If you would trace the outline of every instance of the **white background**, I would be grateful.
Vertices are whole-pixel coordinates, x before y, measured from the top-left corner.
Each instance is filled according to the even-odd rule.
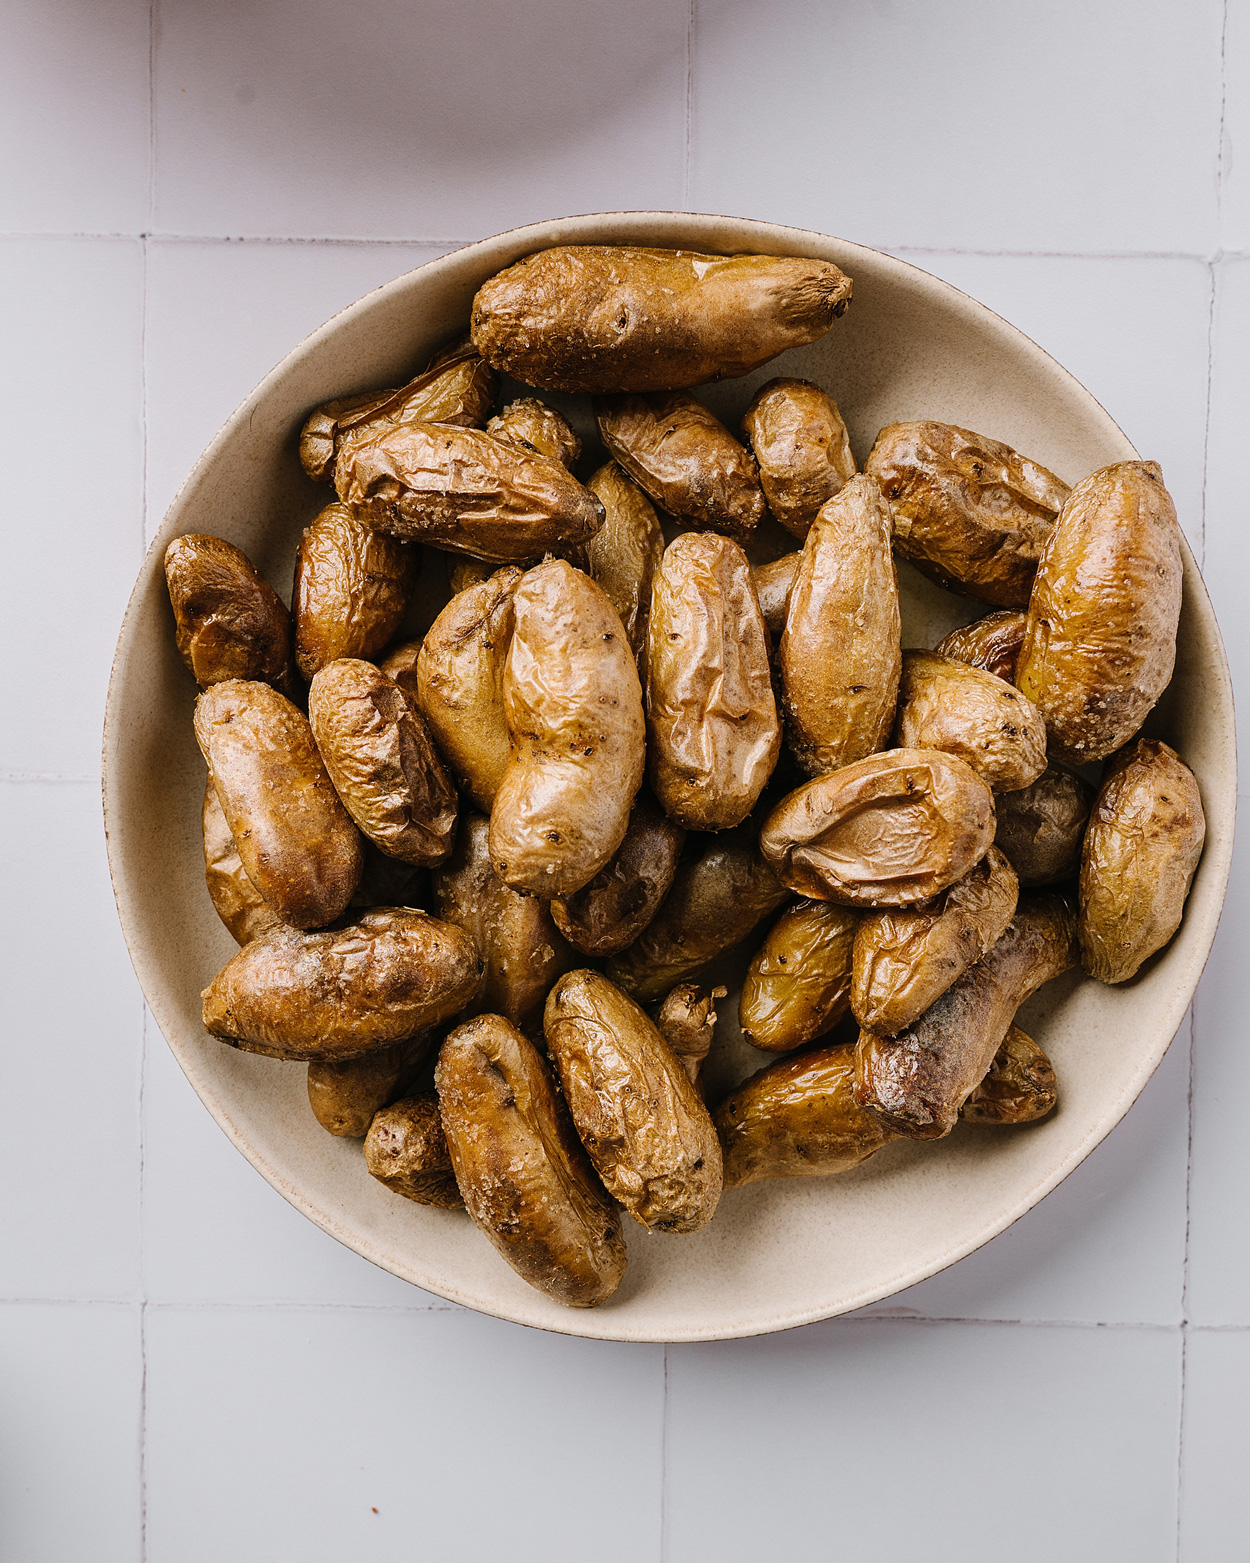
[[[5,520],[0,612],[5,994],[0,1189],[0,1554],[6,1563],[251,1563],[378,1554],[397,1559],[822,1560],[1244,1560],[1250,1553],[1250,1142],[1241,1113],[1250,1067],[1238,996],[1250,919],[1244,852],[1192,1017],[1126,1121],[1051,1198],[977,1255],[885,1305],[780,1337],[707,1346],[613,1346],[543,1335],[455,1309],[371,1267],[291,1210],[229,1145],[193,1095],[144,1011],[112,910],[98,799],[99,728],[112,644],[147,537],[218,424],[298,338],[370,288],[458,244],[545,216],[644,206],[722,212],[799,224],[893,251],[980,297],[1070,367],[1165,473],[1213,594],[1237,678],[1250,673],[1245,462],[1250,421],[1250,0],[625,0],[9,0],[0,16],[0,390]]]

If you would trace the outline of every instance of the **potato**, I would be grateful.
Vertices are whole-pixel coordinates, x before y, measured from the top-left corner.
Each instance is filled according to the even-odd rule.
[[[456,790],[432,742],[421,716],[396,682],[371,663],[358,659],[340,658],[317,673],[309,689],[309,717],[316,742],[336,790],[356,824],[372,842],[389,855],[421,867],[444,862],[453,849],[458,803]]]
[[[504,672],[504,709],[512,750],[491,811],[490,853],[497,875],[513,888],[547,897],[572,895],[604,868],[622,842],[644,767],[645,733],[639,677],[621,621],[601,588],[562,559],[552,559],[525,574],[514,592],[515,625]]]
[[[773,378],[758,390],[741,422],[757,462],[761,485],[771,512],[784,528],[800,539],[805,538],[821,507],[854,477],[857,470],[845,425],[834,400],[815,384],[799,379]]]
[[[484,357],[497,368],[539,388],[577,392],[660,391],[748,373],[782,351],[818,339],[849,306],[852,281],[829,262],[788,257],[703,255],[691,251],[615,246],[557,246],[525,258],[490,279],[479,290],[472,304],[472,339]]]
[[[513,402],[487,424],[487,432],[497,438],[521,445],[557,461],[570,470],[581,455],[581,440],[560,413],[536,399],[524,398]]]
[[[672,391],[645,396],[633,395],[596,399],[595,407],[600,435],[610,454],[648,497],[670,514],[693,527],[721,533],[741,542],[748,540],[767,510],[752,456],[707,409],[685,391]]]
[[[1022,897],[1013,921],[997,944],[937,999],[915,1024],[891,1039],[864,1030],[856,1045],[855,1099],[887,1127],[920,1140],[938,1139],[950,1132],[966,1099],[985,1077],[1021,1003],[1045,983],[1078,963],[1075,914],[1060,897],[1045,894]]]
[[[346,908],[362,872],[362,840],[336,793],[315,744],[307,718],[287,699],[265,683],[234,680],[213,686],[196,701],[195,732],[248,878],[282,920],[298,928],[318,927],[335,919]]]
[[[988,1073],[967,1099],[960,1111],[960,1120],[978,1123],[1012,1125],[1033,1121],[1046,1115],[1056,1106],[1058,1094],[1055,1073],[1046,1052],[1026,1033],[1013,1023],[1009,1028]]]
[[[636,656],[645,648],[653,584],[665,547],[660,523],[649,500],[615,462],[606,463],[591,477],[587,485],[602,502],[606,517],[604,525],[585,546],[588,572],[605,592],[621,619]]]
[[[418,550],[367,528],[342,504],[326,506],[302,534],[296,560],[293,591],[296,659],[302,676],[309,681],[324,666],[341,657],[373,659],[398,631],[417,580],[420,558]]]
[[[1014,687],[990,673],[957,660],[926,651],[910,650],[904,652],[895,737],[897,747],[938,750],[960,757],[996,791],[1015,791],[1032,784],[1046,768],[1046,728],[1036,707]]]
[[[651,787],[670,818],[688,829],[719,830],[736,826],[751,812],[776,764],[782,737],[769,673],[768,640],[747,559],[737,544],[710,533],[683,533],[665,551],[654,585],[647,648],[647,739]]]
[[[280,925],[282,920],[254,887],[246,873],[210,776],[207,781],[202,810],[202,826],[206,884],[210,898],[219,917],[239,945],[244,945]]]
[[[783,910],[751,962],[740,994],[739,1017],[742,1032],[755,1047],[774,1052],[791,1051],[827,1033],[843,1018],[849,1007],[853,946],[860,913],[828,902],[804,900]]]
[[[410,1039],[356,1058],[333,1062],[311,1062],[307,1067],[307,1091],[312,1112],[323,1128],[337,1137],[360,1138],[367,1135],[375,1115],[398,1099],[416,1079],[431,1048],[433,1033],[427,1032]]]
[[[669,992],[660,1007],[656,1020],[657,1028],[678,1058],[691,1082],[698,1086],[702,1066],[711,1048],[717,1021],[715,1002],[727,995],[727,989],[722,984],[708,990],[694,983],[680,983]]]
[[[1024,639],[1027,615],[1019,611],[1005,610],[988,615],[950,633],[934,649],[934,655],[951,658],[991,673],[1008,683],[1013,683],[1017,658]]]
[[[1156,462],[1124,462],[1097,471],[1074,488],[1044,549],[1029,607],[1025,638],[1017,663],[1016,678],[1021,691],[1036,704],[1047,726],[1052,757],[1078,764],[1103,759],[1134,736],[1172,676],[1181,599],[1180,533],[1174,508]]]
[[[900,612],[889,511],[873,479],[855,476],[820,511],[809,531],[791,591],[778,655],[788,742],[802,769],[810,775],[822,775],[877,751],[888,739],[897,701],[900,671]]]
[[[187,534],[171,541],[164,555],[165,576],[175,620],[177,652],[202,688],[235,679],[266,682],[290,695],[294,688],[290,617],[278,596],[241,551],[219,537],[206,534]]]
[[[1085,835],[1081,859],[1079,936],[1083,969],[1105,983],[1118,984],[1131,979],[1149,957],[1166,945],[1176,932],[1204,845],[1205,821],[1197,780],[1165,742],[1141,739],[1109,769],[1098,794]]]
[[[855,935],[850,1004],[860,1028],[882,1035],[893,1035],[914,1024],[954,981],[998,942],[1014,916],[1018,899],[1018,880],[1006,857],[993,846],[975,867],[934,899],[912,907],[865,912]]]
[[[999,442],[955,426],[930,421],[890,425],[880,431],[863,469],[877,479],[894,513],[895,549],[927,576],[946,587],[1000,608],[1026,608],[1041,549],[1068,494],[1067,486],[1052,473]]]
[[[520,1277],[562,1304],[588,1307],[613,1295],[623,1277],[627,1255],[616,1210],[594,1174],[548,1072],[535,1048],[502,1017],[490,1015],[468,1021],[450,1033],[443,1045],[435,1072],[439,1107],[456,1180],[471,1218]]]
[[[498,566],[491,562],[460,555],[450,555],[447,560],[447,575],[450,595],[454,597],[463,591],[490,578],[497,571]]]
[[[1079,869],[1082,842],[1094,792],[1083,780],[1060,766],[1050,765],[1031,786],[1018,790],[1000,793],[995,800],[997,822],[995,842],[1014,867],[1021,885],[1031,887],[1054,883],[1073,877]]]
[[[599,973],[580,969],[562,976],[549,994],[544,1011],[544,1034],[574,1125],[606,1189],[644,1228],[683,1234],[701,1229],[712,1218],[721,1194],[721,1153],[715,1130],[702,1099],[672,1049],[642,1009]]]
[[[802,549],[784,555],[774,561],[754,566],[752,572],[760,608],[774,645],[778,643],[784,629],[789,599],[802,557]]]
[[[365,1054],[417,1035],[458,1013],[474,998],[483,967],[470,936],[417,910],[391,908],[366,912],[348,926],[311,933],[283,927],[249,943],[223,968],[203,994],[203,1022],[209,1033],[243,1050],[293,1060],[333,1062]]]
[[[376,1113],[367,1132],[363,1149],[369,1173],[393,1191],[422,1204],[450,1210],[464,1209],[464,1202],[457,1185],[435,1092],[422,1092],[386,1106]]]
[[[852,906],[910,905],[936,895],[963,876],[983,856],[994,836],[993,797],[983,780],[957,757],[930,750],[896,749],[869,757],[801,786],[775,806],[760,833],[760,851],[784,885],[799,894]]]

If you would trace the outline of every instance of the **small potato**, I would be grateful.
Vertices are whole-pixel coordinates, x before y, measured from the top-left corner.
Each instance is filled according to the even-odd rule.
[[[706,1225],[716,1210],[722,1183],[720,1146],[708,1111],[676,1054],[643,1010],[598,972],[579,969],[562,976],[549,994],[543,1015],[548,1052],[559,1077],[574,1125],[605,1187],[642,1226],[654,1231],[688,1234]]]
[[[608,462],[591,477],[587,485],[602,502],[606,517],[604,525],[585,546],[589,574],[608,596],[619,615],[636,655],[645,648],[653,584],[665,548],[661,526],[650,501],[615,462]]]
[[[367,528],[343,505],[335,504],[324,508],[302,535],[296,560],[293,593],[296,659],[302,676],[309,681],[326,664],[345,656],[372,660],[398,630],[417,580],[420,560],[418,550]]]
[[[651,786],[668,815],[686,829],[717,830],[735,827],[751,812],[776,764],[782,737],[769,673],[768,640],[747,559],[736,543],[709,533],[683,533],[665,551],[654,585],[647,648],[647,739]]]
[[[367,838],[389,855],[420,867],[444,862],[453,849],[458,804],[455,787],[436,751],[419,713],[393,679],[367,661],[342,657],[316,673],[309,690],[309,718],[319,751],[342,802]]]
[[[1012,1125],[1035,1121],[1053,1110],[1058,1100],[1057,1082],[1053,1066],[1042,1048],[1024,1031],[1012,1023],[986,1076],[966,1100],[959,1114],[961,1120],[976,1123]]]
[[[475,995],[483,968],[470,936],[417,910],[390,908],[368,912],[346,927],[309,934],[283,926],[248,944],[220,971],[203,995],[203,1022],[208,1032],[242,1050],[287,1059],[330,1063],[361,1055],[413,1037],[458,1013]]]
[[[855,476],[821,510],[810,528],[790,595],[778,656],[788,741],[802,769],[810,775],[822,775],[876,752],[888,739],[897,703],[900,671],[900,608],[891,541],[890,513],[873,478]]]
[[[782,800],[768,817],[760,834],[760,851],[781,881],[798,894],[854,906],[911,905],[938,894],[961,877],[984,855],[994,836],[993,798],[984,781],[959,758],[932,750],[897,749],[877,754],[807,783]]]
[[[597,245],[555,247],[529,256],[494,276],[479,289],[472,306],[472,341],[493,366],[539,388],[576,392],[659,391],[747,373],[788,348],[805,344],[823,335],[850,304],[852,281],[827,261],[787,257],[703,255],[692,251]]]
[[[912,907],[866,912],[855,935],[850,1003],[858,1024],[866,1031],[889,1036],[912,1026],[952,983],[997,943],[1016,912],[1019,884],[1008,860],[993,846],[963,878],[930,901]]]
[[[947,657],[987,671],[1008,683],[1013,683],[1017,658],[1023,642],[1027,618],[1024,612],[1006,610],[990,614],[948,634],[934,649],[934,655]]]
[[[1079,881],[1080,908],[1079,933],[1083,968],[1091,975],[1110,985],[1125,982],[1135,975],[1146,960],[1169,942],[1178,928],[1205,840],[1205,820],[1198,784],[1193,774],[1166,743],[1142,739],[1116,760],[1099,791],[1084,838]]]
[[[447,578],[451,597],[490,578],[497,571],[498,566],[488,561],[453,555],[448,558]]]
[[[996,791],[1015,791],[1033,784],[1046,768],[1046,728],[1036,706],[1010,684],[983,670],[932,652],[909,650],[904,653],[895,738],[898,747],[937,750],[960,757]]]
[[[622,842],[644,767],[645,731],[639,677],[622,623],[602,589],[566,561],[554,558],[528,572],[516,587],[513,600],[515,624],[504,673],[504,709],[512,750],[491,811],[490,852],[497,875],[513,888],[547,897],[572,895],[606,866]]]
[[[246,873],[210,776],[207,781],[202,810],[202,826],[207,890],[218,916],[240,946],[266,933],[282,921],[252,884]]]
[[[861,913],[828,902],[803,900],[784,910],[752,960],[741,991],[739,1006],[740,1027],[747,1038],[757,1048],[777,1052],[791,1051],[829,1032],[843,1017],[849,1008],[853,945]]]
[[[803,554],[799,549],[769,563],[754,566],[752,572],[760,608],[774,645],[778,643],[784,629],[790,595]]]
[[[431,1047],[433,1033],[424,1034],[359,1057],[336,1062],[309,1063],[307,1070],[307,1091],[312,1112],[321,1126],[336,1137],[361,1138],[367,1134],[376,1114],[402,1096],[418,1075]]]
[[[315,744],[308,719],[288,700],[265,683],[234,680],[214,686],[197,699],[194,729],[247,877],[283,921],[297,928],[319,927],[334,920],[346,907],[360,879],[363,858],[361,837],[338,797]]]
[[[1043,551],[1029,607],[1025,638],[1017,663],[1016,678],[1021,691],[1036,704],[1047,726],[1052,757],[1078,764],[1103,759],[1132,738],[1172,677],[1182,590],[1180,536],[1175,510],[1156,462],[1124,462],[1097,471],[1074,488]]]
[[[679,983],[665,998],[658,1012],[656,1023],[661,1034],[677,1056],[692,1084],[698,1085],[702,1066],[710,1051],[717,1021],[715,1002],[726,996],[727,990],[722,984],[708,990],[694,983]]]
[[[449,1034],[440,1053],[435,1076],[441,1117],[456,1179],[471,1218],[505,1260],[526,1282],[567,1306],[591,1306],[612,1296],[623,1277],[627,1256],[617,1211],[593,1172],[547,1069],[535,1048],[503,1017],[488,1015],[468,1021]]]
[[[241,551],[220,537],[204,534],[187,534],[170,542],[164,557],[164,571],[175,619],[177,651],[202,688],[235,679],[269,683],[289,696],[294,688],[290,616],[275,592]]]
[[[553,899],[549,905],[556,925],[571,945],[588,956],[609,956],[627,948],[652,920],[671,887],[685,839],[685,831],[669,819],[647,790],[638,793],[623,841],[610,862],[580,890],[567,897]]]
[[[537,399],[525,398],[513,402],[487,424],[487,432],[497,438],[521,445],[557,461],[570,470],[581,455],[581,441],[562,415]]]
[[[821,507],[852,479],[857,471],[844,421],[833,399],[815,384],[799,379],[775,378],[759,388],[741,423],[757,462],[761,484],[771,512],[786,529],[800,539],[805,538]]]
[[[423,1092],[384,1107],[376,1113],[367,1132],[363,1153],[369,1173],[390,1189],[418,1203],[455,1211],[465,1207],[458,1188],[435,1093]]]
[[[1014,866],[1021,885],[1031,887],[1055,883],[1074,877],[1079,868],[1082,843],[1094,792],[1082,779],[1059,766],[1052,765],[1029,788],[1000,793],[995,800],[997,822],[995,843]]]

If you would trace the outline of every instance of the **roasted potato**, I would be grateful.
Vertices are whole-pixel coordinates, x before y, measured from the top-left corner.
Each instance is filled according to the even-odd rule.
[[[821,507],[853,478],[857,470],[845,425],[834,400],[818,386],[800,379],[774,378],[759,389],[742,420],[742,429],[756,458],[761,485],[771,512],[784,527],[799,539],[805,538]]]
[[[368,1172],[390,1189],[421,1204],[447,1209],[465,1208],[456,1180],[435,1092],[423,1092],[388,1105],[375,1114],[367,1133],[363,1149]]]
[[[726,996],[727,990],[722,984],[708,990],[694,983],[684,982],[674,987],[661,1004],[656,1019],[658,1029],[679,1060],[692,1084],[698,1085],[702,1066],[710,1051],[717,1021],[715,1002]]]
[[[428,1032],[356,1058],[333,1062],[311,1062],[307,1067],[307,1091],[312,1112],[323,1128],[337,1137],[360,1138],[367,1134],[376,1114],[400,1098],[415,1080],[431,1048],[433,1034]]]
[[[1024,1031],[1012,1023],[987,1074],[963,1104],[959,1115],[961,1120],[977,1123],[1011,1125],[1035,1121],[1053,1110],[1058,1100],[1057,1080],[1051,1062],[1041,1047]]]
[[[983,669],[931,652],[910,649],[904,653],[894,742],[901,748],[939,750],[960,757],[996,791],[1014,791],[1033,784],[1046,768],[1046,728],[1036,707],[1013,686]]]
[[[558,461],[570,470],[581,455],[581,440],[559,412],[536,399],[524,398],[513,402],[487,424],[487,432],[495,437],[518,444]]]
[[[804,900],[783,910],[750,963],[739,998],[739,1019],[742,1032],[755,1047],[774,1052],[791,1051],[829,1032],[843,1017],[849,1008],[853,946],[861,913],[829,902]]]
[[[494,563],[461,555],[452,555],[447,558],[447,574],[450,597],[454,597],[471,586],[479,584],[494,575],[499,567]]]
[[[649,500],[615,462],[608,462],[591,477],[587,486],[603,502],[606,523],[585,546],[589,573],[608,596],[621,619],[632,647],[637,655],[645,648],[653,584],[665,547],[660,523]]]
[[[1032,887],[1056,883],[1075,876],[1079,867],[1082,843],[1094,792],[1082,779],[1061,767],[1051,764],[1030,787],[998,794],[995,803],[997,821],[995,843],[1014,866],[1021,886]]]
[[[1019,611],[1003,610],[985,616],[948,634],[934,649],[934,655],[947,657],[987,671],[1008,683],[1013,683],[1017,658],[1024,639],[1027,615]]]
[[[302,534],[296,559],[293,592],[296,661],[306,681],[329,663],[341,657],[372,659],[391,640],[401,624],[418,576],[420,555],[414,547],[368,529],[342,504],[326,506]]]
[[[244,945],[282,923],[281,919],[248,878],[210,776],[207,781],[202,810],[202,826],[206,884],[210,898],[219,917],[239,945]]]
[[[294,690],[290,616],[275,592],[241,551],[220,537],[205,534],[187,534],[171,541],[164,555],[165,576],[175,620],[177,650],[201,688],[236,679],[269,683],[289,696]]]
[[[752,572],[760,608],[774,645],[778,643],[784,629],[790,595],[802,556],[802,549],[784,555],[774,561],[754,566]]]

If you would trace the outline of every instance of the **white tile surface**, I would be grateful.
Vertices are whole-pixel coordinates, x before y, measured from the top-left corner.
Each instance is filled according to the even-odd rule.
[[[1226,8],[1225,57],[1224,132],[1220,165],[1221,183],[1221,242],[1226,250],[1250,251],[1250,98],[1245,89],[1250,67],[1250,9],[1245,0],[1230,0]]]
[[[1190,1330],[1187,1339],[1180,1509],[1180,1563],[1245,1563],[1250,1535],[1250,1494],[1245,1477],[1250,1464],[1250,1332]]]

